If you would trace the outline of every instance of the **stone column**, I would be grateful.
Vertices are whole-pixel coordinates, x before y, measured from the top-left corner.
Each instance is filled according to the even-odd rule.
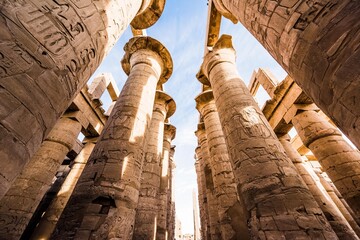
[[[142,178],[139,198],[139,202],[137,207],[134,232],[134,239],[162,239],[157,237],[157,229],[159,218],[160,205],[159,202],[159,196],[161,177],[161,161],[163,149],[164,125],[165,119],[171,116],[175,111],[175,103],[171,97],[165,93],[157,89],[156,93],[155,102],[150,127],[146,139],[146,144],[142,174],[141,179]],[[161,229],[162,237],[166,231],[166,227]]]
[[[209,234],[208,233],[208,218],[207,199],[206,195],[205,178],[204,173],[201,168],[203,159],[201,157],[200,159],[201,153],[200,154],[201,148],[199,145],[195,150],[195,158],[196,156],[195,168],[197,176],[198,193],[198,197],[200,212],[201,235],[201,239],[206,240],[211,240],[207,237],[211,235]]]
[[[0,38],[0,108],[2,109],[0,117],[0,144],[1,166],[7,166],[0,169],[0,198],[2,197],[53,127],[56,121],[84,86],[109,51],[131,22],[134,28],[147,28],[157,21],[164,7],[165,0],[125,0],[121,1],[109,0],[94,1],[82,0],[69,2],[40,0],[20,1],[6,1],[1,1]]]
[[[356,234],[351,227],[330,197],[327,193],[311,166],[306,166],[303,161],[300,155],[292,146],[290,142],[290,138],[288,134],[279,137],[280,142],[284,148],[286,153],[293,162],[299,173],[307,185],[310,191],[314,197],[335,232],[340,239],[359,239]]]
[[[163,83],[170,77],[172,70],[172,61],[169,53],[161,43],[150,37],[134,37],[124,46],[125,55],[122,61],[122,65],[125,71],[129,76],[124,86],[102,133],[98,141],[66,207],[57,225],[53,239],[78,238],[82,239],[97,238],[112,238],[131,239],[135,218],[135,213],[138,202],[143,161],[145,137],[150,124],[154,104],[157,82]]]
[[[220,227],[222,239],[250,239],[248,232],[247,221],[245,214],[239,200],[232,168],[220,121],[213,96],[212,90],[207,90],[195,98],[196,102],[196,107],[201,114],[204,122],[206,135],[210,157],[209,161],[212,171],[212,176],[214,183],[215,192],[219,205],[218,212],[220,223]]]
[[[213,50],[206,55],[202,67],[202,71],[210,81],[226,142],[235,177],[239,182],[237,188],[247,212],[250,234],[252,238],[288,239],[303,238],[337,238],[315,200],[297,172],[295,167],[285,153],[283,148],[272,129],[237,72],[235,62],[235,51],[232,46],[231,37],[224,34],[214,46]],[[209,81],[204,83],[209,85]]]
[[[172,170],[176,168],[176,166],[174,162],[175,145],[172,145],[170,149],[169,158],[170,167],[169,168],[169,181],[170,190],[168,193],[168,198],[169,206],[167,219],[168,239],[171,240],[175,238],[174,233],[175,235],[175,202],[173,201],[174,197],[173,186],[174,184],[173,179],[174,175]]]
[[[6,194],[0,201],[0,236],[5,236],[9,239],[19,239],[24,231],[43,196],[51,185],[54,177],[59,167],[65,158],[67,154],[72,148],[81,130],[82,126],[80,122],[75,119],[71,119],[66,117],[62,117],[58,121],[39,149],[31,159],[29,163],[20,174]]]
[[[203,160],[200,166],[201,171],[204,173],[205,179],[205,184],[208,207],[209,226],[210,238],[212,240],[217,240],[222,239],[221,236],[220,225],[220,221],[218,213],[219,206],[215,191],[212,170],[210,163],[210,155],[206,136],[204,123],[200,123],[196,132],[195,133],[198,139],[198,142],[201,149],[199,153],[199,157]]]
[[[331,124],[323,118],[314,110],[302,110],[301,106],[295,106],[296,110],[292,111],[296,114],[292,119],[292,123],[305,146],[309,148],[318,160],[322,167],[324,172],[326,172],[337,188],[354,212],[356,217],[355,219],[358,224],[360,224],[360,155],[359,151],[352,148],[343,138],[340,131],[339,131]]]
[[[169,199],[169,192],[171,192],[170,180],[171,174],[170,152],[171,150],[171,141],[175,138],[176,128],[172,125],[167,123],[164,127],[163,142],[163,146],[161,168],[160,185],[160,189],[158,195],[159,215],[158,213],[157,229],[156,233],[157,233],[156,239],[159,240],[164,239],[168,239],[168,230],[167,221],[168,211],[171,210],[171,196]],[[172,106],[175,108],[175,105]]]
[[[32,240],[44,239],[50,239],[51,235],[52,234],[59,219],[67,203],[84,168],[92,151],[93,151],[95,145],[96,139],[89,140],[85,139],[85,144],[83,148],[76,158],[75,158],[70,171],[60,189],[56,197],[52,201],[50,205],[41,219],[34,231],[31,237]]]
[[[322,185],[325,189],[332,200],[336,205],[339,210],[345,218],[349,224],[358,236],[360,237],[360,228],[358,224],[357,224],[349,210],[351,211],[351,210],[342,197],[338,191],[335,192],[333,185],[330,185],[329,183],[324,177],[321,173],[323,172],[315,170],[315,172],[317,175]]]
[[[267,50],[274,58],[289,74],[295,81],[353,142],[360,149],[360,110],[359,106],[360,100],[360,81],[358,81],[360,74],[359,62],[360,52],[358,45],[360,41],[360,25],[359,20],[360,10],[358,1],[348,0],[320,0],[314,1],[296,0],[271,1],[261,0],[255,2],[250,0],[213,0],[214,4],[221,13],[235,22],[239,20]]]

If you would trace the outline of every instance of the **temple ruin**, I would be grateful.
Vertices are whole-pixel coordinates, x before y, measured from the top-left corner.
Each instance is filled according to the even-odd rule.
[[[156,24],[166,7],[166,0],[0,0],[0,162],[0,240],[33,239],[77,239],[174,240],[176,210],[173,179],[176,162],[174,141],[177,129],[170,120],[179,104],[165,91],[174,71],[174,63],[170,52],[164,44],[146,33],[146,29]],[[360,50],[360,2],[355,0],[207,0],[208,13],[203,61],[193,76],[202,89],[194,100],[199,118],[198,126],[193,126],[198,145],[194,151],[194,167],[197,177],[200,224],[194,219],[202,240],[262,239],[267,240],[296,239],[360,239]],[[280,81],[264,68],[255,69],[248,87],[240,76],[236,64],[236,53],[231,35],[219,33],[223,17],[243,25],[285,70],[289,75]],[[110,73],[100,74],[88,81],[128,27],[134,36],[125,44],[121,67],[128,77],[120,90]],[[261,108],[254,98],[261,86],[271,98]],[[105,110],[100,99],[106,92],[113,102]]]

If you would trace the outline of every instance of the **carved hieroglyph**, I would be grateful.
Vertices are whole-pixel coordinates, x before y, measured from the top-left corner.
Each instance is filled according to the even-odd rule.
[[[170,76],[172,72],[172,61],[169,53],[161,43],[151,37],[134,37],[124,46],[125,55],[122,61],[122,65],[125,71],[129,76],[116,103],[103,132],[75,188],[72,196],[57,226],[57,231],[53,238],[60,239],[75,237],[83,239],[96,238],[115,238],[130,239],[132,235],[139,195],[141,174],[143,162],[143,149],[146,135],[152,115],[157,83],[164,83]]]
[[[205,56],[202,71],[210,82],[213,92],[216,105],[232,163],[234,174],[239,181],[237,188],[247,212],[250,234],[253,238],[267,238],[280,239],[284,238],[293,239],[297,237],[330,238],[337,238],[318,205],[299,175],[291,161],[286,155],[279,141],[245,85],[237,73],[235,62],[235,51],[232,46],[231,37],[224,34],[215,45],[212,51]],[[209,81],[203,83],[209,85]]]
[[[265,48],[307,94],[321,110],[325,112],[359,149],[360,147],[360,90],[360,70],[359,66],[360,50],[359,46],[360,38],[360,24],[359,19],[360,11],[359,2],[351,0],[290,0],[274,1],[260,0],[256,1],[250,0],[213,0],[215,5],[222,14],[235,22],[239,20]]]
[[[139,28],[152,25],[160,16],[166,0],[136,0],[108,1],[72,0],[66,1],[44,0],[15,1],[9,0],[1,0],[0,29],[0,97],[0,155],[4,166],[0,170],[0,196],[3,195],[48,134],[58,118],[68,106],[76,95],[83,87],[108,52],[128,26],[131,21],[137,16],[133,26]]]

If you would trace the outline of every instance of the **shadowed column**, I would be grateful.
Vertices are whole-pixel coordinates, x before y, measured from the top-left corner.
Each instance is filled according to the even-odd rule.
[[[170,76],[172,71],[172,61],[169,53],[161,43],[151,37],[133,37],[124,47],[125,55],[122,61],[123,69],[129,76],[111,113],[104,129],[76,186],[74,192],[59,221],[52,239],[78,238],[82,239],[97,238],[112,238],[131,239],[134,225],[136,208],[138,203],[141,173],[143,162],[143,151],[147,129],[149,127],[153,109],[157,84],[160,78],[160,83],[164,83]]]
[[[195,157],[196,161],[195,164],[195,168],[197,176],[198,192],[198,197],[200,212],[201,234],[203,240],[210,240],[210,235],[208,226],[209,222],[208,217],[208,210],[206,193],[205,178],[204,173],[201,168],[202,163],[201,163],[204,159],[200,158],[201,154],[200,152],[202,147],[198,146],[195,150]]]
[[[344,198],[355,213],[355,219],[358,224],[360,224],[360,155],[359,151],[354,149],[345,141],[340,132],[331,124],[322,117],[314,110],[302,110],[301,106],[295,106],[292,108],[296,108],[293,112],[296,114],[291,121],[301,139],[305,146],[309,148],[318,160],[322,167],[324,172],[326,172]]]
[[[57,195],[52,201],[50,205],[43,216],[32,234],[31,239],[36,240],[40,239],[45,240],[50,238],[61,215],[68,201],[83,170],[90,155],[94,148],[95,144],[95,139],[89,140],[85,139],[86,142],[83,148],[76,158],[74,159],[74,163],[71,167],[70,173],[68,174]]]
[[[168,239],[168,223],[167,218],[169,214],[168,211],[171,210],[171,201],[172,199],[168,197],[171,193],[171,187],[170,183],[171,171],[170,155],[171,147],[171,142],[175,137],[176,132],[176,128],[172,125],[168,123],[164,125],[163,146],[161,168],[161,173],[160,190],[158,194],[159,206],[159,210],[157,226],[157,235],[156,239],[159,240],[164,239]],[[173,108],[172,113],[175,109],[175,103],[172,108]]]
[[[311,166],[306,166],[303,161],[300,155],[292,146],[290,142],[290,138],[288,134],[279,137],[279,141],[283,146],[288,156],[293,162],[299,173],[302,177],[307,185],[310,191],[319,205],[330,224],[337,235],[340,239],[359,239],[344,217],[321,184],[319,179],[315,182],[315,178],[318,178],[315,173]]]
[[[160,190],[161,174],[161,161],[163,148],[164,126],[164,121],[174,113],[175,109],[175,103],[171,97],[164,92],[157,90],[155,100],[150,127],[147,131],[146,143],[142,173],[141,178],[141,185],[138,204],[136,212],[134,234],[133,239],[158,239],[157,234],[157,227],[159,219],[159,215],[160,207],[158,195]],[[165,235],[165,229],[162,228],[163,232]]]
[[[82,128],[81,123],[75,119],[61,117],[58,121],[39,149],[34,155],[8,191],[0,202],[0,239],[19,239],[23,233],[37,207],[45,193],[52,184],[53,179],[59,167],[65,158],[67,154],[72,148]]]
[[[204,174],[205,178],[205,184],[208,207],[209,228],[211,240],[217,240],[221,239],[220,222],[218,212],[219,206],[214,187],[214,183],[213,179],[212,168],[210,164],[210,154],[207,141],[204,123],[200,123],[197,130],[194,134],[197,136],[199,145],[201,149],[199,152],[199,157],[204,160],[201,163],[200,167]]]
[[[217,110],[215,104],[213,94],[211,90],[207,90],[195,98],[197,104],[196,107],[201,114],[204,122],[207,141],[210,154],[210,163],[216,196],[219,205],[218,210],[222,239],[249,239],[246,219],[244,215],[243,206],[239,203],[238,195],[233,172],[226,144]]]
[[[272,129],[237,72],[235,62],[235,51],[232,45],[231,37],[227,35],[222,35],[212,50],[206,55],[202,67],[202,71],[210,82],[213,92],[222,127],[232,163],[234,175],[240,181],[237,187],[247,213],[247,217],[251,238],[287,239],[302,238],[306,239],[315,238],[327,238],[338,239],[315,200],[302,180],[295,167],[285,153],[283,148]],[[210,85],[208,81],[202,84]]]
[[[120,1],[110,0],[90,1],[86,0],[66,1],[31,0],[27,1],[7,1],[1,0],[0,30],[0,106],[1,110],[0,119],[0,152],[2,168],[0,170],[0,199],[31,157],[37,150],[60,116],[70,104],[72,100],[81,90],[109,51],[131,22],[135,28],[146,28],[155,23],[160,16],[164,7],[165,0],[126,0]]]
[[[274,58],[289,74],[323,112],[327,114],[358,148],[360,148],[360,96],[360,70],[359,66],[360,60],[360,23],[359,19],[360,13],[360,5],[358,1],[350,0],[316,0],[312,1],[302,0],[292,0],[272,1],[260,0],[256,1],[248,0],[213,0],[216,7],[224,16],[235,22],[240,21]]]

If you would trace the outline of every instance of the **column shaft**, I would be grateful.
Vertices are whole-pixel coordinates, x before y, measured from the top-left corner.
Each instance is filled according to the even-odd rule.
[[[31,159],[29,163],[24,169],[0,202],[0,236],[6,236],[7,239],[19,239],[24,231],[37,207],[45,193],[51,185],[57,170],[65,158],[67,153],[71,150],[82,127],[78,121],[64,117],[59,119],[54,127],[39,149]]]
[[[279,138],[279,139],[284,148],[286,153],[293,162],[299,173],[307,185],[314,198],[322,210],[333,229],[339,238],[340,239],[359,239],[349,224],[330,197],[318,178],[312,167],[304,163],[300,155],[292,146],[290,142],[290,138],[287,134]]]
[[[142,4],[142,0],[108,1],[103,0],[94,2],[82,0],[75,3],[68,3],[56,1],[33,0],[24,2],[10,1],[2,1],[0,27],[2,31],[0,38],[1,42],[0,83],[1,88],[0,103],[2,111],[0,118],[0,149],[2,166],[7,166],[0,169],[0,198],[1,198],[38,148],[43,140],[48,134],[60,116],[83,87],[102,61],[105,56],[138,12]]]
[[[126,54],[122,62],[124,68],[129,76],[100,137],[65,209],[57,225],[57,229],[51,238],[55,239],[78,238],[82,239],[97,238],[112,238],[131,239],[135,218],[135,212],[138,202],[143,159],[143,150],[146,131],[150,124],[154,102],[157,83],[160,77],[168,78],[172,70],[167,68],[171,61],[170,55],[161,43],[149,37],[136,37],[129,40],[125,47]]]
[[[222,239],[221,236],[220,225],[220,221],[218,213],[219,206],[215,191],[212,170],[210,163],[210,155],[204,127],[204,124],[199,124],[198,129],[196,132],[198,139],[199,144],[201,149],[199,157],[203,159],[200,166],[201,170],[204,174],[205,178],[205,184],[207,200],[208,212],[209,222],[210,240],[217,240]]]
[[[235,176],[239,181],[237,188],[247,212],[247,217],[250,229],[250,235],[254,238],[280,239],[284,238],[293,239],[299,237],[306,239],[315,238],[337,238],[318,205],[299,175],[291,161],[286,155],[275,134],[245,85],[238,75],[235,64],[235,52],[232,45],[230,36],[223,35],[216,44],[212,51],[205,56],[202,68],[210,82],[212,87],[216,105],[219,114]]]
[[[157,231],[157,226],[159,210],[158,194],[160,190],[161,170],[161,161],[163,145],[164,127],[164,122],[166,115],[165,103],[161,105],[156,99],[150,127],[147,135],[143,169],[141,178],[142,178],[139,198],[139,202],[137,207],[133,239],[156,239]]]
[[[175,235],[175,202],[173,201],[174,197],[173,187],[174,182],[173,181],[174,174],[173,173],[173,169],[176,167],[174,161],[175,146],[171,146],[169,158],[170,165],[169,170],[169,182],[170,190],[168,193],[168,198],[169,206],[167,219],[168,239],[172,240],[173,239],[175,238],[174,233]]]
[[[331,124],[324,119],[316,112],[312,110],[308,110],[299,113],[291,120],[305,146],[311,150],[323,168],[323,171],[326,172],[344,198],[355,213],[357,223],[360,224],[360,153],[349,145],[343,138],[338,130]]]
[[[197,108],[201,113],[204,122],[206,135],[210,156],[209,162],[212,169],[212,176],[217,200],[219,204],[218,212],[220,223],[220,227],[222,239],[249,239],[247,223],[247,220],[244,216],[245,214],[239,200],[232,168],[220,121],[213,97],[212,91],[208,90],[199,95],[196,99],[197,104]]]
[[[360,149],[360,110],[359,106],[360,96],[360,81],[358,81],[360,74],[360,68],[356,67],[359,62],[360,23],[358,19],[360,12],[360,7],[357,1],[349,0],[325,0],[309,1],[303,0],[287,1],[271,1],[261,0],[254,2],[250,0],[214,0],[215,6],[225,15],[241,22],[287,72],[294,80],[335,123],[353,142]]]

